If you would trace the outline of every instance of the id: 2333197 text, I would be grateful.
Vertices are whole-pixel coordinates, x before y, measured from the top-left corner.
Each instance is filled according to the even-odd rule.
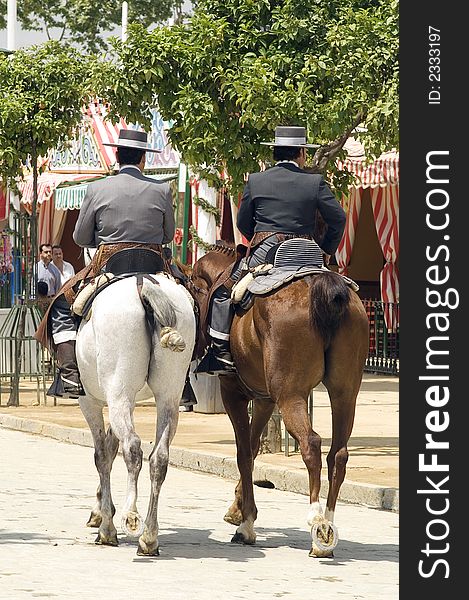
[[[428,78],[431,88],[428,94],[428,103],[431,105],[439,105],[441,101],[440,82],[440,30],[432,26],[428,26]]]

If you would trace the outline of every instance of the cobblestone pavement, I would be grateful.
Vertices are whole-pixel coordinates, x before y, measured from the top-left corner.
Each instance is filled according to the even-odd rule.
[[[223,600],[227,598],[266,600],[285,597],[294,600],[314,598],[334,599],[395,600],[398,596],[398,517],[396,513],[340,503],[335,514],[340,540],[333,559],[313,559],[308,557],[310,535],[306,523],[307,499],[302,495],[271,489],[255,488],[259,513],[256,525],[258,540],[255,546],[241,546],[229,543],[235,528],[221,519],[232,499],[234,483],[217,477],[170,467],[163,489],[159,509],[161,556],[153,559],[137,557],[135,540],[119,535],[120,547],[113,548],[94,545],[96,530],[85,527],[94,498],[97,482],[92,449],[16,431],[0,429],[0,450],[3,466],[0,496],[2,511],[0,530],[0,600],[19,600],[42,597],[79,600],[145,598],[163,600]],[[113,497],[117,508],[116,527],[120,522],[120,511],[125,491],[126,474],[122,456],[117,456],[112,473]],[[139,510],[145,516],[148,497],[148,465],[145,461],[139,481]]]

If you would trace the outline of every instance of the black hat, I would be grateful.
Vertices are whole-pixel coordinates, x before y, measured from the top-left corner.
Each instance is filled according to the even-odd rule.
[[[132,148],[150,152],[161,152],[161,151],[150,146],[147,141],[147,132],[131,129],[120,129],[118,140],[116,143],[109,143],[103,142],[104,145],[116,147],[121,147]]]
[[[318,148],[321,146],[317,144],[310,144],[306,143],[306,131],[305,127],[293,126],[277,126],[275,130],[275,142],[261,142],[262,145],[274,146],[293,147]]]

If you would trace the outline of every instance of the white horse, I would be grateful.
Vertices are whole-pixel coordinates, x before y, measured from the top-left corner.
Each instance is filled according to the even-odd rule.
[[[159,494],[168,468],[170,444],[176,432],[180,401],[195,342],[195,321],[192,298],[184,287],[164,274],[151,275],[158,285],[144,278],[140,296],[154,318],[151,328],[139,295],[135,276],[120,280],[108,286],[93,301],[90,320],[82,320],[78,331],[76,345],[77,360],[86,396],[80,397],[79,404],[93,436],[95,451],[95,462],[99,476],[96,505],[92,510],[87,526],[99,528],[96,544],[118,545],[116,529],[112,521],[115,511],[111,496],[110,479],[111,468],[120,443],[128,472],[127,494],[122,513],[122,526],[125,533],[139,538],[137,555],[159,555],[157,510]],[[157,418],[155,445],[149,459],[151,490],[147,515],[144,523],[137,510],[137,484],[143,458],[140,439],[135,430],[133,416],[136,401],[155,397]],[[106,433],[102,409],[107,405],[109,410],[109,427]]]

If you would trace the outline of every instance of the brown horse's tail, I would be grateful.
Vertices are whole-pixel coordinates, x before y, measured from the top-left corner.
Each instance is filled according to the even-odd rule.
[[[312,326],[317,329],[327,345],[339,326],[348,306],[350,299],[350,291],[342,277],[334,272],[325,272],[311,277],[311,293],[310,316]]]

